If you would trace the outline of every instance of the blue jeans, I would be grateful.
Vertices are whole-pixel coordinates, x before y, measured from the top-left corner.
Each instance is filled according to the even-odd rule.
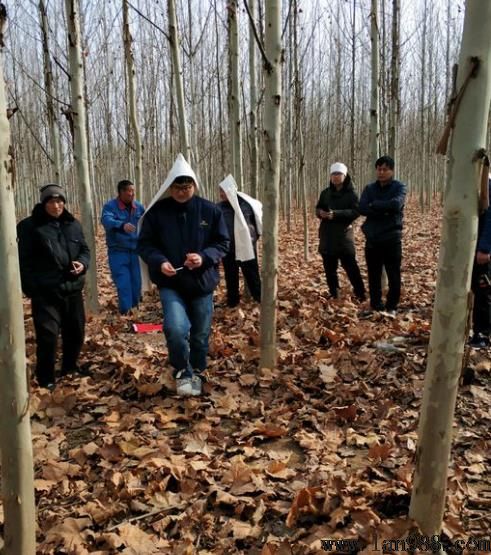
[[[140,271],[139,258],[136,252],[128,250],[112,250],[108,252],[108,260],[112,278],[117,289],[119,309],[121,314],[125,314],[133,307],[138,305],[141,295],[141,276]]]
[[[185,298],[175,290],[163,287],[159,292],[163,310],[163,328],[166,339],[170,365],[174,368],[174,375],[181,370],[186,370],[180,377],[191,377],[194,369],[200,372],[206,369],[206,361],[213,310],[213,293],[188,299]]]

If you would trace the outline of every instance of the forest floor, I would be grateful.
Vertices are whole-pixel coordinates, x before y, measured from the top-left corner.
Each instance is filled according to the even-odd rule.
[[[343,272],[343,297],[327,301],[325,280],[317,247],[317,222],[311,221],[311,261],[304,262],[302,221],[298,220],[289,234],[281,224],[277,369],[258,369],[259,307],[244,302],[238,309],[216,308],[205,394],[200,398],[176,398],[162,334],[131,334],[130,321],[160,323],[161,313],[157,295],[149,295],[133,318],[119,316],[106,264],[103,236],[99,245],[101,314],[89,318],[82,362],[92,371],[92,377],[62,379],[52,394],[32,383],[31,402],[38,522],[38,554],[229,554],[238,553],[274,555],[323,553],[321,539],[357,539],[358,547],[349,551],[376,552],[384,540],[406,538],[412,523],[407,519],[432,310],[438,254],[440,207],[424,215],[411,202],[406,212],[401,311],[396,317],[380,314],[361,316],[362,307],[353,301]],[[443,535],[451,539],[488,538],[491,527],[491,364],[489,353],[471,350],[458,396]],[[26,313],[29,364],[32,369],[34,347],[31,319]],[[365,279],[362,232],[357,228],[359,259]],[[223,281],[216,295],[218,304],[224,301]]]

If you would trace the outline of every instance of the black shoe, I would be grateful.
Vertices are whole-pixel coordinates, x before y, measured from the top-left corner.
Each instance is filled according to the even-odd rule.
[[[475,333],[471,339],[470,338],[469,345],[472,347],[478,349],[484,349],[490,346],[490,341],[489,337],[483,334],[479,333]]]
[[[86,364],[83,364],[85,365],[77,366],[67,369],[62,369],[60,373],[61,376],[65,376],[73,374],[76,375],[84,377],[90,376],[92,375],[90,371],[88,369]]]
[[[47,389],[52,392],[56,388],[56,384],[53,382],[39,382],[39,387]]]

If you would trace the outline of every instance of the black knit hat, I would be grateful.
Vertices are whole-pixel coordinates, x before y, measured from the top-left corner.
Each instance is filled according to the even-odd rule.
[[[66,203],[66,198],[64,190],[59,185],[55,184],[48,184],[40,188],[40,201],[43,205],[52,198],[61,198]]]

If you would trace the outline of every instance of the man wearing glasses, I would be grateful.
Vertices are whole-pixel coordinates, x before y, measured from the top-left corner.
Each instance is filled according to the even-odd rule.
[[[183,156],[179,155],[164,184],[150,204],[144,215],[138,240],[138,253],[148,266],[150,278],[158,287],[164,315],[164,332],[167,344],[169,361],[174,370],[177,394],[181,396],[196,396],[202,393],[202,373],[206,368],[206,362],[213,309],[213,292],[219,281],[218,264],[229,248],[229,239],[222,213],[216,205],[196,195],[198,184],[196,175]]]

